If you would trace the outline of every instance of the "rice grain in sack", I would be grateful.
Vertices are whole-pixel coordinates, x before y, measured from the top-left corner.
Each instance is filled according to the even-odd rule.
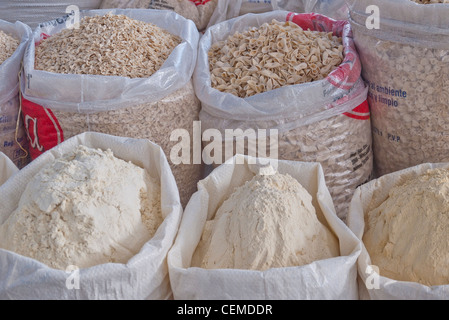
[[[195,90],[202,104],[200,117],[203,133],[210,129],[217,129],[221,132],[224,160],[228,159],[226,144],[235,137],[226,138],[226,132],[241,130],[243,139],[252,129],[255,134],[264,129],[268,140],[277,142],[277,157],[281,160],[295,160],[321,163],[339,217],[344,219],[349,202],[356,187],[371,179],[372,164],[370,116],[367,100],[367,89],[360,76],[361,66],[353,41],[351,27],[347,21],[337,21],[318,14],[297,14],[285,11],[273,11],[261,14],[249,14],[220,23],[209,28],[202,37],[199,44],[198,60],[194,75]],[[213,79],[223,74],[231,79],[233,73],[243,68],[241,63],[233,66],[224,58],[216,63],[224,68],[210,71],[209,51],[213,44],[227,39],[231,35],[274,21],[279,21],[272,29],[282,28],[283,21],[298,25],[305,30],[327,32],[326,39],[342,38],[342,44],[331,51],[323,39],[316,40],[319,44],[314,47],[288,48],[290,40],[282,42],[283,35],[277,36],[278,42],[274,45],[270,43],[259,52],[249,59],[251,63],[241,80],[232,79],[229,84],[218,78],[218,88],[212,87]],[[252,42],[266,43],[264,31],[250,31],[256,38],[248,40],[248,44],[239,44],[238,51],[228,53],[238,58]],[[332,69],[329,64],[335,55],[335,51],[340,52],[342,61]],[[311,79],[310,74],[316,75],[315,80],[294,84],[294,80]],[[235,94],[242,88],[246,88],[247,96]],[[269,51],[271,45],[280,47],[280,51]],[[270,136],[270,130],[277,130],[278,137]],[[286,81],[279,78],[287,72],[289,77]],[[258,145],[258,156],[265,156]],[[203,136],[205,154],[208,145]],[[328,72],[327,76],[320,76],[320,72]],[[302,61],[297,58],[303,53]],[[280,73],[273,75],[276,68]],[[251,79],[245,84],[239,82]]]

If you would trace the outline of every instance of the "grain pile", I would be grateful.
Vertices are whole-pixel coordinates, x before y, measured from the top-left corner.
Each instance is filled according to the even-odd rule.
[[[84,17],[80,23],[80,28],[66,29],[41,42],[36,48],[35,57],[35,69],[64,74],[82,74],[120,76],[134,78],[142,78],[149,77],[158,70],[168,57],[172,51],[180,42],[180,38],[152,24],[132,19],[124,15],[107,14],[103,16]]]
[[[19,41],[13,37],[0,30],[0,65],[10,57],[11,57],[19,45]]]
[[[357,54],[349,37],[330,24],[325,30],[331,30],[335,32],[327,32],[304,30],[297,24],[291,21],[281,22],[277,19],[268,20],[259,27],[248,27],[225,37],[220,30],[215,31],[223,41],[212,42],[207,52],[208,71],[210,76],[210,87],[221,92],[217,93],[210,91],[210,97],[204,96],[205,106],[200,117],[206,128],[219,128],[223,131],[229,128],[252,129],[278,128],[278,158],[283,160],[316,161],[321,162],[339,217],[345,218],[349,202],[356,187],[370,179],[372,171],[372,155],[369,110],[366,100],[366,89],[360,77]],[[328,117],[323,110],[330,110],[335,107],[329,107],[331,96],[336,105],[344,101],[349,104],[348,112],[335,113]],[[222,93],[229,93],[242,99],[238,117],[227,110],[236,110],[235,100],[226,98]],[[255,95],[277,90],[281,89],[285,91],[273,92],[271,97],[265,96],[264,101]],[[350,53],[354,58],[344,66],[345,53]],[[268,106],[259,107],[267,101],[271,101],[273,110],[268,110]],[[336,77],[327,77],[338,68]],[[341,85],[348,86],[349,83],[353,87],[342,90]],[[221,106],[223,100],[230,101],[226,106]],[[216,105],[210,109],[212,98]],[[352,110],[357,108],[356,112],[351,115]],[[290,111],[281,111],[286,107]],[[246,122],[237,119],[248,119]],[[257,117],[252,112],[258,112]],[[244,154],[249,154],[247,148]],[[249,99],[254,97],[256,102]]]
[[[201,240],[194,255],[192,265],[208,269],[219,269],[223,268],[257,270],[266,270],[272,268],[279,268],[305,265],[315,261],[334,257],[339,255],[338,239],[331,231],[318,220],[315,209],[312,203],[312,197],[306,189],[295,179],[287,174],[275,173],[271,174],[258,174],[241,186],[235,189],[231,195],[218,209],[213,219],[206,221]]]
[[[334,36],[329,32],[306,31],[296,24],[291,22],[282,22],[274,20],[270,23],[265,23],[258,27],[251,28],[241,33],[237,32],[226,39],[213,44],[209,52],[209,61],[212,87],[223,92],[231,93],[242,98],[248,97],[258,93],[269,91],[287,85],[300,84],[322,79],[335,69],[343,60],[343,47],[341,38]]]
[[[425,172],[414,177],[402,178],[397,185],[391,188],[386,199],[374,208],[368,209],[365,218],[365,230],[363,241],[370,256],[372,264],[378,266],[380,275],[396,280],[417,282],[429,286],[445,285],[449,284],[449,272],[447,266],[449,262],[449,215],[449,169],[430,169]]]

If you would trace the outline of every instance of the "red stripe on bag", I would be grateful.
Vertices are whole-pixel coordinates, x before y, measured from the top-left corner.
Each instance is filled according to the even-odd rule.
[[[43,107],[37,104],[22,98],[22,107],[23,119],[29,143],[29,150],[31,157],[33,160],[46,151],[49,150],[64,140],[63,131],[57,119],[51,110]]]
[[[50,36],[50,35],[43,33],[41,33],[40,36],[39,41],[35,42],[35,46],[41,45],[39,44],[44,40],[49,38]]]
[[[197,6],[204,5],[209,2],[213,0],[189,0],[189,1],[194,3]]]
[[[357,120],[369,120],[370,118],[370,114],[369,105],[367,101],[365,100],[364,102],[349,112],[343,113],[344,115]]]

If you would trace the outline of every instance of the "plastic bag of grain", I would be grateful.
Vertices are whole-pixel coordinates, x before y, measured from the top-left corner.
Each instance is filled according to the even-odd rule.
[[[24,126],[20,119],[19,112],[19,74],[21,67],[22,60],[26,47],[30,40],[31,36],[31,29],[21,22],[11,23],[0,20],[0,152],[4,153],[20,168],[24,167],[29,161],[27,140]]]
[[[362,251],[357,262],[360,299],[382,300],[449,299],[449,278],[447,266],[448,254],[447,224],[448,198],[447,192],[449,177],[449,163],[430,164],[426,163],[384,175],[361,186],[357,189],[352,200],[346,224],[362,242]]]
[[[15,230],[25,230],[21,235],[21,239],[36,236],[27,240],[33,244],[22,243],[21,249],[31,248],[20,254],[10,250],[0,249],[0,298],[5,299],[129,299],[133,300],[148,299],[172,299],[172,293],[169,281],[166,256],[175,239],[182,213],[177,186],[166,158],[160,147],[146,139],[134,139],[89,132],[69,139],[48,151],[12,177],[0,187],[0,225],[7,223],[11,215],[27,214],[26,204],[32,199],[39,202],[39,209],[46,212],[41,214],[46,220],[35,219],[30,212],[37,210],[35,206],[28,208],[28,218],[19,221]],[[109,149],[112,156],[122,163],[116,173],[117,177],[128,171],[121,171],[125,165],[142,169],[159,185],[160,189],[148,188],[146,193],[140,192],[140,208],[126,200],[135,198],[134,190],[142,187],[129,187],[141,180],[133,174],[133,180],[110,186],[98,183],[106,178],[102,170],[109,167],[110,156],[99,157]],[[158,206],[163,219],[153,236],[140,247],[130,240],[143,230],[137,229],[141,222],[129,224],[128,218],[137,212],[142,214],[142,219],[149,202]],[[59,184],[59,191],[45,201],[42,195],[48,194],[48,188],[33,190],[38,174],[41,178],[44,173]],[[81,147],[97,150],[91,157],[100,160],[96,162],[85,160],[91,155],[80,153],[69,155]],[[75,202],[75,194],[83,195],[83,191],[90,195],[104,194],[98,198],[88,199],[82,203]],[[50,250],[55,250],[56,255],[49,263],[59,263],[58,267],[52,267],[31,255],[51,259]],[[110,230],[117,231],[119,218],[121,226],[126,226],[131,234],[125,237],[127,230],[123,229],[111,235]],[[122,251],[134,253],[128,261],[121,261]],[[121,235],[121,242],[114,243],[109,240],[117,234]],[[38,192],[42,193],[36,198],[28,198],[24,195]],[[116,190],[115,198],[111,196],[114,188],[124,188],[123,192]],[[67,268],[59,268],[63,260],[67,261]],[[118,202],[122,205],[108,209],[108,203],[112,206]],[[94,190],[86,191],[93,185],[90,180],[95,181]],[[37,229],[32,226],[42,226],[44,234]],[[115,215],[115,211],[122,211],[121,218]],[[42,250],[33,253],[33,245]],[[38,180],[38,184],[45,185],[46,181]],[[100,243],[107,243],[109,247],[103,248]],[[73,170],[81,167],[77,162],[84,166],[82,170]],[[0,248],[5,244],[0,239]],[[50,169],[61,173],[56,175]],[[27,229],[27,223],[34,220]],[[69,192],[72,196],[65,199]],[[109,215],[105,221],[104,214]],[[73,213],[79,214],[73,218]],[[6,232],[11,232],[12,226]],[[98,163],[109,164],[103,166]]]
[[[328,186],[333,197],[338,216],[344,220],[354,189],[371,178],[372,166],[370,115],[367,100],[367,90],[360,76],[361,66],[353,41],[351,29],[348,21],[336,21],[318,14],[297,14],[284,11],[274,11],[261,14],[248,14],[210,27],[201,38],[199,45],[198,59],[194,74],[195,91],[202,104],[200,115],[204,145],[203,154],[211,154],[210,158],[217,164],[217,154],[225,154],[225,160],[235,152],[227,144],[238,138],[252,140],[258,149],[246,147],[245,154],[264,156],[268,153],[283,160],[296,160],[318,162],[322,164]],[[206,131],[215,129],[220,132],[212,142]],[[285,42],[287,32],[299,34],[295,41],[291,39]],[[219,137],[223,148],[211,148],[207,145],[216,145]],[[269,151],[265,150],[266,142],[258,144],[263,140],[270,140]],[[318,32],[303,32],[298,26]],[[317,34],[325,37],[318,40],[312,37]],[[230,35],[234,35],[227,43],[223,43]],[[282,33],[283,27],[291,29]],[[323,76],[321,72],[328,72],[327,77]],[[279,22],[269,24],[273,19]]]
[[[362,75],[369,85],[369,102],[372,115],[373,145],[375,172],[379,176],[426,162],[444,162],[449,161],[447,146],[449,142],[449,91],[448,86],[449,70],[448,66],[449,56],[449,3],[420,4],[409,0],[390,1],[386,0],[361,0],[351,1],[350,14],[350,22],[354,32],[354,38],[363,66]],[[379,8],[380,20],[375,10],[367,10],[370,5]]]
[[[47,0],[4,0],[0,2],[0,19],[8,21],[12,23],[16,21],[20,21],[28,25],[32,28],[36,27],[41,23],[54,19],[58,19],[61,23],[65,23],[65,19],[61,18],[67,13],[75,8],[74,5],[78,7],[79,10],[86,10],[99,9],[102,0],[79,0],[75,2],[73,1]]]
[[[0,186],[5,182],[15,173],[19,171],[19,170],[15,165],[10,159],[8,156],[7,156],[2,152],[0,152]]]
[[[118,10],[97,10],[82,12],[80,28],[68,29],[51,21],[42,25],[35,30],[25,54],[22,88],[24,98],[22,108],[27,124],[28,134],[31,141],[30,152],[33,159],[64,140],[85,131],[92,131],[127,137],[149,139],[162,147],[167,156],[175,142],[170,141],[172,131],[179,129],[192,131],[192,124],[199,117],[200,103],[195,94],[191,79],[196,59],[199,34],[193,22],[171,11],[130,9]],[[202,176],[202,164],[193,164],[171,165],[180,189],[182,203],[185,204],[196,189],[196,183]]]
[[[199,190],[193,195],[184,212],[175,244],[170,250],[168,256],[169,273],[174,299],[233,299],[237,300],[304,299],[358,299],[356,263],[360,250],[360,243],[345,224],[336,215],[334,205],[324,180],[324,175],[320,164],[290,161],[270,161],[271,167],[267,166],[267,159],[236,155],[217,168],[206,178],[199,183]],[[298,211],[303,205],[310,214]],[[211,256],[201,254],[208,248]],[[210,264],[201,264],[202,256]],[[295,202],[296,197],[303,197],[301,202]],[[324,230],[331,232],[322,238]],[[215,223],[215,227],[209,228],[210,223]],[[202,230],[212,230],[209,234]],[[208,247],[207,233],[210,235]],[[228,263],[227,257],[234,262]]]
[[[171,10],[183,16],[188,19],[192,20],[200,31],[204,30],[206,28],[219,0],[103,0],[100,9],[113,8],[133,8],[148,9]]]

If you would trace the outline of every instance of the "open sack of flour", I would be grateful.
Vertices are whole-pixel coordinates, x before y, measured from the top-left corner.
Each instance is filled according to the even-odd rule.
[[[81,12],[79,25],[67,23],[59,24],[55,21],[43,23],[35,31],[25,54],[22,88],[24,98],[22,107],[31,141],[30,152],[33,159],[68,138],[86,131],[99,132],[119,136],[148,139],[160,145],[167,156],[175,142],[170,140],[171,133],[177,129],[193,132],[192,123],[199,118],[200,103],[195,94],[191,79],[196,60],[199,33],[193,22],[171,11],[161,10],[96,10]],[[173,172],[180,189],[181,200],[184,205],[196,189],[196,183],[202,176],[201,164],[171,164]],[[67,20],[73,22],[77,15],[73,15]]]
[[[19,171],[19,170],[15,165],[10,159],[8,156],[7,156],[2,152],[0,152],[0,186],[5,182],[15,173]]]
[[[361,77],[361,64],[353,42],[351,29],[348,21],[337,21],[318,14],[297,14],[285,11],[275,11],[260,14],[249,14],[223,22],[208,28],[199,43],[198,59],[194,74],[195,91],[202,104],[200,117],[203,133],[203,142],[206,158],[210,149],[214,149],[210,157],[216,165],[225,154],[225,160],[232,156],[232,147],[226,147],[229,141],[250,140],[252,145],[257,145],[257,149],[245,145],[247,155],[277,157],[282,160],[295,160],[322,163],[325,177],[340,218],[344,220],[354,189],[371,178],[372,165],[370,113],[367,101],[367,89]],[[264,149],[262,140],[270,141],[270,152]],[[218,130],[220,135],[211,140],[211,130]],[[209,145],[218,145],[222,141],[224,151]]]
[[[350,0],[350,21],[354,34],[354,39],[363,65],[362,76],[369,85],[369,102],[372,115],[373,149],[376,175],[380,176],[424,163],[449,162],[448,146],[449,142],[449,2],[441,0],[428,1],[416,0]]]
[[[273,161],[271,166],[266,166],[267,159],[237,155],[211,172],[208,177],[199,182],[199,189],[192,197],[185,209],[176,240],[168,255],[170,281],[175,299],[358,299],[356,262],[360,251],[360,244],[355,236],[336,214],[332,199],[326,186],[321,165],[316,163],[285,161]]]
[[[377,300],[398,299],[410,300],[415,299],[449,299],[449,271],[448,267],[449,255],[449,196],[447,191],[449,187],[449,163],[430,164],[426,163],[385,175],[359,187],[354,194],[347,220],[348,226],[362,242],[362,251],[358,260],[359,288],[360,298]]]
[[[5,182],[0,188],[0,298],[5,299],[172,299],[166,256],[175,239],[182,213],[177,186],[166,157],[160,147],[146,139],[133,139],[97,133],[86,132],[67,140],[43,154]]]
[[[27,45],[30,41],[31,37],[31,29],[26,25],[20,22],[10,23],[0,19],[0,151],[6,154],[14,163],[17,167],[22,168],[31,160],[28,154],[28,144],[25,129],[23,123],[20,118],[19,109],[19,73],[21,69],[23,56]]]

